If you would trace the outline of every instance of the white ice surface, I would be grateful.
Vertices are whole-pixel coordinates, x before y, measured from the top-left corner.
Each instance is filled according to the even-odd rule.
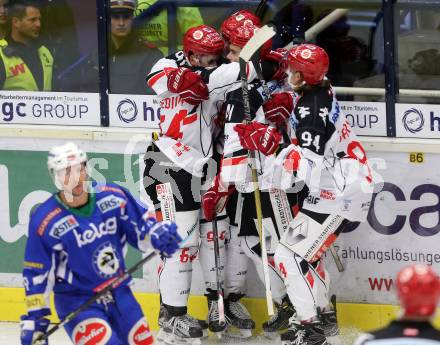
[[[234,338],[229,338],[225,337],[219,341],[216,337],[211,335],[209,338],[202,341],[202,345],[216,344],[217,345],[225,344],[250,345],[280,345],[280,340],[270,340],[264,337],[260,336],[245,340]],[[20,345],[19,336],[19,323],[12,323],[2,322],[0,325],[0,345]],[[342,335],[330,338],[329,341],[332,345],[351,345],[359,333],[357,330],[351,329],[342,329]],[[49,342],[50,345],[72,345],[72,344],[64,330],[60,330],[51,336]],[[157,341],[155,344],[160,345]]]

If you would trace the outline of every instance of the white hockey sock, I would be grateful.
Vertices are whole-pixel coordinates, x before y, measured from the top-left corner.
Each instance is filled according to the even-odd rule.
[[[187,302],[191,286],[192,272],[192,264],[197,255],[197,247],[192,247],[188,248],[182,248],[175,252],[171,258],[165,258],[161,264],[159,271],[159,287],[163,303],[172,306],[179,307],[183,307],[187,306]]]
[[[242,238],[242,247],[245,254],[252,260],[254,264],[260,280],[264,284],[264,276],[261,256],[260,255],[261,251],[259,243],[259,238],[255,236],[246,236]],[[269,259],[269,275],[271,286],[272,295],[274,302],[281,304],[283,298],[286,294],[286,290],[284,282],[279,271],[271,264]]]
[[[241,239],[238,235],[239,230],[237,226],[230,225],[230,238],[226,247],[226,260],[225,283],[225,295],[227,296],[231,293],[240,294],[244,293],[249,262],[249,258],[246,256],[241,247]]]

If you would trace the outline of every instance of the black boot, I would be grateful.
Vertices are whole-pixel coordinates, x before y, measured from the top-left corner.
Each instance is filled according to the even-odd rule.
[[[287,332],[281,335],[281,345],[324,345],[328,344],[326,338],[323,333],[322,328],[320,321],[314,321],[312,322],[302,323],[300,324],[296,323],[292,323],[289,328]]]
[[[255,328],[255,323],[252,319],[248,311],[244,305],[238,301],[245,295],[232,293],[225,299],[225,315],[228,326],[234,326],[240,331],[241,337],[246,338],[252,336],[251,330]]]
[[[226,322],[220,322],[219,308],[218,303],[218,296],[217,291],[212,290],[207,288],[208,293],[204,295],[207,297],[208,305],[208,326],[210,331],[216,333],[223,332],[226,328]]]
[[[289,326],[289,319],[295,315],[296,313],[295,309],[290,301],[289,297],[286,295],[283,299],[281,304],[275,304],[277,310],[276,314],[271,317],[268,321],[264,322],[262,326],[265,335],[271,338],[277,335],[277,332],[287,330]]]

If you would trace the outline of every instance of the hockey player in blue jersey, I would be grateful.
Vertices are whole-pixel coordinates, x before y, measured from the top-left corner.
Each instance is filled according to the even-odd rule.
[[[50,314],[49,299],[50,291],[54,292],[55,308],[60,319],[64,319],[67,315],[80,306],[110,281],[121,275],[125,268],[124,256],[128,244],[144,252],[150,245],[164,256],[172,255],[179,246],[180,240],[175,223],[167,222],[157,222],[151,213],[125,189],[115,184],[107,184],[87,183],[87,155],[72,142],[54,148],[49,152],[48,163],[49,171],[59,192],[54,194],[34,211],[30,218],[28,239],[25,251],[23,275],[28,313],[21,318],[21,345],[47,344],[47,341],[34,341],[48,329],[49,321],[46,317]],[[107,344],[148,345],[154,342],[146,319],[129,286],[131,277],[98,300],[87,309],[65,325],[65,329],[75,345]]]

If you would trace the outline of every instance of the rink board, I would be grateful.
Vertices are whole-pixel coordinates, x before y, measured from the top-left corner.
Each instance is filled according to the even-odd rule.
[[[356,328],[363,331],[369,331],[384,326],[398,315],[399,308],[392,305],[368,304],[344,303],[338,303],[337,308],[338,320],[340,328]],[[0,288],[0,321],[4,321],[17,322],[25,312],[24,299],[24,289],[20,288]],[[159,294],[139,293],[134,293],[145,314],[152,329],[157,331],[158,327],[157,320],[159,312]],[[256,323],[256,329],[254,334],[258,334],[262,331],[261,327],[262,323],[268,319],[265,299],[259,298],[244,298],[243,302],[248,309]],[[191,296],[189,300],[189,313],[194,316],[200,319],[205,319],[208,311],[205,296]],[[53,301],[51,298],[52,316],[50,318],[52,322],[59,322],[53,307]],[[440,329],[440,314],[435,320],[435,325]]]
[[[360,304],[338,303],[338,318],[340,323],[340,327],[355,327],[361,330],[370,330],[384,325],[395,316],[398,309],[394,306],[388,305]],[[25,312],[24,299],[24,289],[20,288],[0,288],[0,321],[8,321],[17,322]],[[152,329],[158,330],[157,320],[159,312],[159,294],[139,293],[135,293],[136,298],[141,305]],[[266,308],[265,300],[260,298],[244,298],[243,301],[256,323],[256,333],[261,332],[261,324],[268,319]],[[201,319],[205,319],[208,311],[205,296],[191,296],[189,303],[189,313],[194,316]],[[50,321],[55,322],[59,321],[57,317],[52,316]],[[51,300],[52,310],[52,314],[56,315],[53,308],[53,300]],[[437,322],[440,326],[440,318]]]
[[[373,201],[367,222],[349,232],[342,234],[336,245],[346,270],[342,273],[338,273],[331,257],[325,259],[333,280],[332,292],[338,296],[339,315],[342,325],[369,329],[385,324],[393,314],[395,301],[392,279],[400,268],[412,262],[426,262],[440,272],[440,253],[438,249],[440,226],[440,146],[438,140],[372,139],[363,138],[374,173],[384,182],[377,191]],[[140,197],[143,164],[142,155],[149,141],[148,131],[98,128],[82,129],[76,127],[49,129],[42,126],[37,128],[24,126],[17,128],[9,125],[6,131],[3,125],[0,129],[0,254],[0,320],[16,321],[24,311],[21,273],[28,218],[32,208],[46,199],[54,189],[46,170],[47,149],[69,138],[88,152],[93,167],[92,175],[101,182],[108,181],[120,183]],[[156,262],[151,262],[135,275],[134,289],[154,328],[158,311],[157,292]],[[255,270],[251,267],[247,281],[247,303],[259,325],[266,319],[262,286],[257,278]],[[192,287],[191,308],[197,316],[204,318],[206,314],[206,300],[202,296],[204,291],[199,263],[196,262]],[[128,257],[128,266],[140,259],[140,254],[130,250]]]

